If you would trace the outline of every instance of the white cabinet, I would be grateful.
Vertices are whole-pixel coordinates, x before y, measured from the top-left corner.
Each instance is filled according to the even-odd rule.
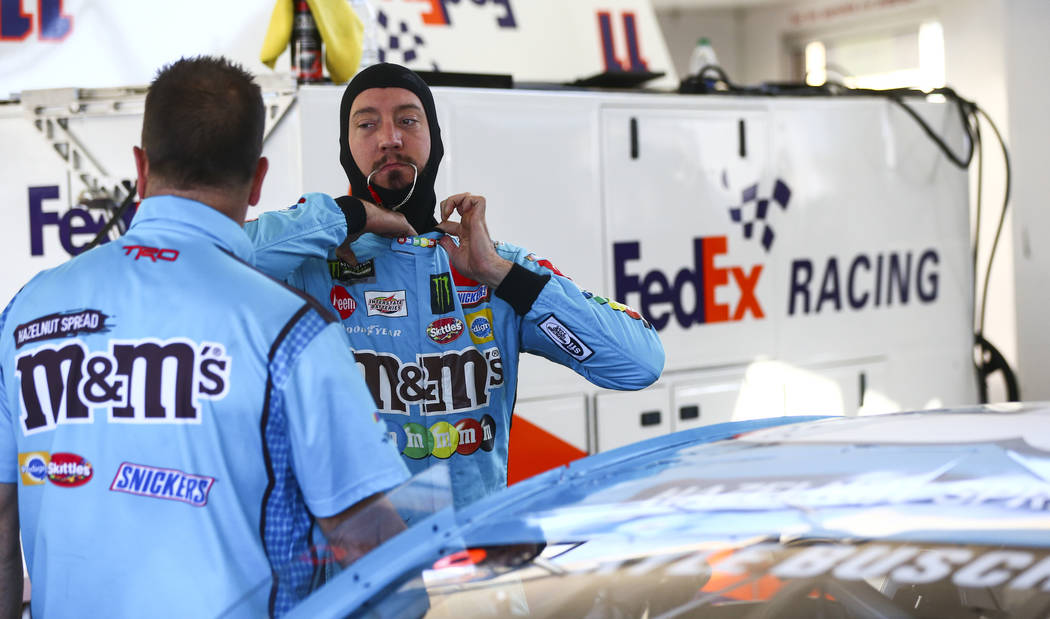
[[[596,451],[604,451],[642,440],[669,433],[672,429],[672,422],[669,413],[669,393],[667,385],[657,385],[645,390],[634,392],[600,392],[595,397]]]

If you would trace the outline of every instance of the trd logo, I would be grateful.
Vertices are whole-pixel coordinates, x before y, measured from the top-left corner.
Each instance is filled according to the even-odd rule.
[[[197,344],[181,337],[162,342],[153,340],[111,341],[109,351],[92,354],[81,341],[76,340],[60,348],[40,347],[16,358],[16,378],[19,382],[23,414],[23,430],[26,435],[55,428],[57,424],[93,422],[92,407],[109,409],[108,422],[143,423],[199,423],[198,399],[220,400],[227,394],[231,360],[221,344],[206,342]]]
[[[73,207],[60,216],[57,211],[44,211],[43,201],[59,199],[59,186],[42,186],[28,188],[30,231],[30,247],[32,256],[41,256],[45,254],[43,231],[46,226],[57,226],[60,242],[63,248],[69,255],[74,256],[82,252],[85,246],[93,240],[105,225],[106,217],[100,214],[96,220],[86,208]],[[130,209],[124,217],[124,225],[129,225],[134,213]],[[84,241],[74,245],[74,237],[78,237]],[[103,238],[103,243],[109,240]]]
[[[613,247],[616,300],[638,307],[645,318],[658,330],[664,329],[670,320],[672,311],[657,313],[660,305],[670,303],[675,319],[682,328],[688,328],[693,324],[701,324],[742,320],[748,314],[757,319],[764,319],[764,312],[755,294],[756,287],[763,268],[761,264],[752,265],[748,271],[742,266],[715,267],[715,257],[727,253],[728,242],[725,236],[695,238],[693,242],[694,269],[684,268],[678,271],[673,280],[657,269],[641,276],[628,273],[626,263],[640,259],[640,243],[636,241],[615,243]],[[739,292],[739,300],[734,308],[716,301],[716,289],[730,285],[730,275]],[[692,287],[695,300],[690,311],[688,302],[682,299],[687,285]],[[636,293],[640,296],[640,303],[631,303],[627,296]]]
[[[134,261],[144,257],[150,259],[153,263],[158,260],[170,261],[174,262],[178,258],[179,252],[173,249],[165,249],[142,246],[124,246],[125,255],[131,255],[134,251]]]

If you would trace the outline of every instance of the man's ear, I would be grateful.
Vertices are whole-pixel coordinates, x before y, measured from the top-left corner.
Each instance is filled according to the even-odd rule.
[[[268,169],[268,159],[265,157],[261,157],[258,161],[256,170],[253,177],[249,196],[248,203],[251,207],[257,205],[261,197],[261,191],[264,179]]]
[[[137,146],[133,146],[133,153],[136,165],[137,179],[137,190],[141,199],[147,198],[147,181],[149,173],[149,165],[148,158],[144,150]]]

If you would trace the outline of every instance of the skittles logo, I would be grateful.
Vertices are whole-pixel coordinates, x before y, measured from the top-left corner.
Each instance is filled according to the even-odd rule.
[[[48,472],[48,479],[55,485],[66,487],[76,487],[86,484],[93,476],[93,467],[85,458],[77,454],[60,452],[52,454],[50,463],[47,468]]]

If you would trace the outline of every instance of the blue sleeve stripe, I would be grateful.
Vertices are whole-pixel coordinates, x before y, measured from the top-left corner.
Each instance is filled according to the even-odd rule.
[[[278,386],[285,383],[292,368],[304,349],[329,322],[309,304],[304,304],[284,326],[269,351],[269,368],[264,405],[260,426],[268,482],[261,505],[260,534],[271,568],[272,582],[269,600],[269,614],[275,617],[285,613],[309,593],[320,566],[311,544],[314,520],[306,505],[292,468],[291,447],[287,430],[287,418],[282,391]]]

